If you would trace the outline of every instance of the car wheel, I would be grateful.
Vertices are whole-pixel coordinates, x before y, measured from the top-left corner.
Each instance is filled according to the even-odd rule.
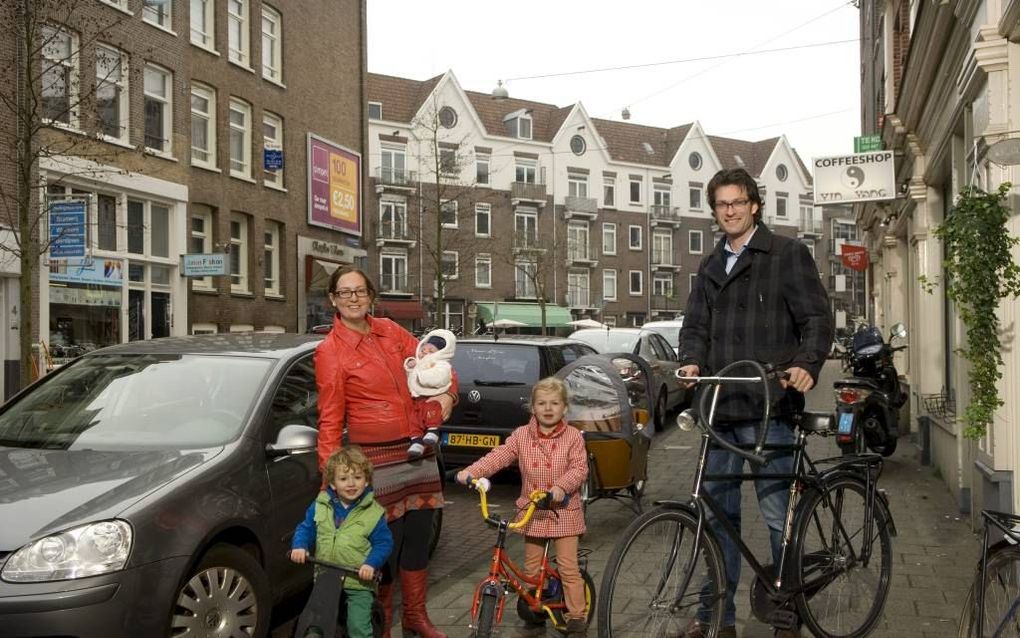
[[[657,433],[664,431],[666,426],[668,393],[666,388],[664,385],[660,390],[657,398],[655,410],[655,427]]]
[[[268,633],[272,604],[268,579],[258,562],[249,554],[236,546],[221,544],[212,547],[202,558],[178,589],[172,613],[170,636],[174,638],[199,638],[242,635],[264,638]]]

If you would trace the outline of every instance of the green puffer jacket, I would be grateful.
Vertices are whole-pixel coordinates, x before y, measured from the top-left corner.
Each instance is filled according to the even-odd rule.
[[[316,533],[315,554],[317,558],[356,569],[363,564],[371,549],[370,536],[381,518],[385,515],[385,510],[376,502],[372,493],[367,491],[337,528],[334,522],[334,511],[328,494],[325,490],[320,492],[315,502],[315,513]],[[345,587],[352,589],[371,590],[373,585],[355,578],[346,578]]]

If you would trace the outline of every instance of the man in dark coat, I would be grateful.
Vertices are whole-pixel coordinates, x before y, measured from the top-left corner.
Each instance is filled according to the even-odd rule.
[[[786,370],[790,377],[782,382],[783,392],[774,406],[766,443],[791,444],[794,438],[789,416],[804,407],[804,394],[814,386],[833,340],[833,327],[827,294],[821,283],[815,263],[806,246],[797,240],[774,234],[761,222],[762,202],[755,180],[742,168],[720,170],[707,185],[707,197],[716,221],[725,234],[713,251],[702,260],[689,297],[681,337],[681,375],[692,376],[715,373],[733,361],[750,359]],[[717,431],[733,444],[754,443],[761,418],[760,393],[756,387],[724,387],[717,409]],[[774,564],[778,564],[789,492],[789,480],[759,478],[754,480],[760,508],[769,529]],[[735,594],[739,580],[741,556],[736,545],[714,520],[728,583],[721,638],[735,638]],[[704,488],[717,500],[736,529],[740,530],[740,481],[707,481]],[[727,450],[711,450],[708,460],[707,474],[735,474],[743,472],[743,458]],[[760,475],[792,473],[792,454],[772,460]],[[698,621],[692,621],[685,634],[689,638],[700,638],[704,633]],[[776,630],[776,636],[798,636],[798,631]],[[751,368],[734,371],[735,376],[751,376]],[[699,610],[699,620],[707,620],[707,610]]]

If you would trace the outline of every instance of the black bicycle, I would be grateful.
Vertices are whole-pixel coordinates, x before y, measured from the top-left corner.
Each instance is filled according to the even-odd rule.
[[[960,638],[991,638],[1020,637],[1020,516],[985,509],[982,513],[984,521],[983,550],[974,581],[964,605],[959,634]],[[1001,531],[1003,539],[990,545],[993,530]]]
[[[806,438],[812,434],[827,436],[834,433],[832,415],[806,412],[795,417],[795,443],[788,445],[765,445],[772,396],[781,374],[752,361],[739,361],[720,370],[718,376],[680,379],[708,385],[701,394],[698,413],[688,410],[676,418],[681,429],[701,428],[703,438],[690,502],[663,501],[633,521],[623,533],[609,558],[599,595],[598,620],[600,638],[682,635],[696,619],[707,637],[717,636],[723,620],[726,583],[722,555],[709,517],[717,519],[756,574],[751,593],[752,611],[759,620],[778,628],[794,629],[802,623],[816,636],[848,638],[868,635],[879,621],[891,584],[891,537],[897,534],[885,495],[876,486],[884,462],[878,454],[856,454],[812,461],[806,451]],[[707,474],[707,456],[712,449],[726,449],[764,467],[775,455],[793,455],[793,474],[770,474],[766,477],[791,480],[779,566],[762,564],[731,525],[718,502],[704,488],[705,480],[755,480],[756,474]],[[736,446],[719,436],[712,426],[720,389],[725,384],[760,384],[764,407],[755,445]],[[746,366],[754,370],[754,377],[725,376]]]

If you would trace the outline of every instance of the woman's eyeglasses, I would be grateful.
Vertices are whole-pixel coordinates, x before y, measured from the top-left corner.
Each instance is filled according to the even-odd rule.
[[[352,297],[366,297],[370,295],[370,291],[366,288],[359,288],[357,289],[340,289],[333,292],[332,294],[342,299],[348,299]]]

